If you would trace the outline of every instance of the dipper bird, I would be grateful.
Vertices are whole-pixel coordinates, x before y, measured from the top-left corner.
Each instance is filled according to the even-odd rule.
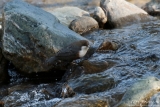
[[[66,62],[72,62],[74,60],[82,58],[87,52],[89,48],[89,42],[86,40],[81,40],[74,42],[64,48],[62,48],[58,53],[57,51],[56,55],[48,59],[47,59],[45,63],[48,65],[52,65],[56,63],[58,60]]]

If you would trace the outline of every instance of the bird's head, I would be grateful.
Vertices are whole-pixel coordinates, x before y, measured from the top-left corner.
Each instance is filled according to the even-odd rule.
[[[85,56],[85,55],[87,52],[89,48],[89,42],[86,40],[83,40],[79,41],[79,42],[81,46],[81,50],[79,52],[79,57],[81,57]]]

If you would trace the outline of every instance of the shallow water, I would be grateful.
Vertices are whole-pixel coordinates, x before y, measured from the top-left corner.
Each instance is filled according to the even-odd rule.
[[[94,41],[98,44],[105,40],[112,40],[118,43],[121,47],[116,51],[107,51],[102,53],[98,52],[94,53],[91,59],[96,60],[103,60],[108,62],[112,66],[102,72],[94,74],[87,74],[90,75],[100,75],[105,76],[109,78],[113,78],[116,84],[109,86],[105,91],[89,94],[92,95],[103,96],[107,98],[109,103],[111,107],[116,104],[121,98],[126,90],[135,82],[143,77],[150,76],[154,76],[160,79],[160,51],[159,53],[160,47],[160,20],[155,20],[150,22],[135,24],[118,29],[104,30],[98,30],[82,35],[84,36],[92,41]],[[54,73],[44,76],[44,74],[35,74],[31,77],[27,77],[21,74],[17,73],[15,68],[13,66],[9,66],[9,72],[10,78],[8,83],[0,87],[0,99],[6,100],[6,106],[27,107],[45,107],[43,106],[51,107],[64,99],[58,97],[59,92],[56,91],[59,86],[59,80],[61,80],[61,77],[56,76]],[[61,6],[64,4],[56,4],[56,6]],[[63,73],[57,74],[58,75],[63,75],[64,71]]]
[[[143,77],[150,76],[154,76],[160,79],[160,52],[159,54],[160,46],[160,20],[156,20],[154,21],[148,22],[140,24],[133,24],[133,25],[117,29],[107,30],[99,30],[83,35],[87,38],[98,43],[102,42],[104,40],[113,40],[120,44],[120,48],[116,52],[112,51],[107,51],[103,53],[98,52],[94,53],[91,59],[98,60],[102,60],[106,61],[110,63],[115,63],[111,67],[102,72],[94,74],[86,74],[91,76],[95,75],[114,79],[114,84],[112,83],[105,91],[101,92],[91,93],[90,95],[102,96],[107,98],[110,106],[116,105],[127,89],[135,82]],[[48,105],[49,106],[53,106],[63,99],[56,97],[58,96],[57,87],[59,86],[59,82],[54,81],[53,78],[45,82],[40,79],[45,80],[45,78],[30,78],[30,79],[14,72],[13,73],[14,69],[11,69],[10,76],[12,75],[9,85],[5,85],[2,87],[0,89],[1,90],[0,97],[7,102],[5,106],[20,106],[35,107],[44,106]],[[34,82],[37,80],[39,82]],[[50,76],[47,77],[50,78]]]
[[[101,73],[101,74],[106,75],[113,78],[116,82],[117,83],[113,89],[113,87],[105,92],[95,94],[105,96],[110,99],[110,103],[114,105],[115,105],[115,103],[112,99],[118,100],[118,99],[126,90],[129,87],[135,82],[143,77],[150,76],[154,76],[160,79],[160,51],[159,53],[160,47],[160,23],[159,19],[158,21],[153,21],[145,23],[140,24],[136,24],[122,28],[118,29],[106,30],[99,30],[85,36],[86,37],[92,40],[96,40],[101,41],[108,39],[106,40],[113,40],[119,42],[121,46],[120,47],[116,52],[98,53],[97,55],[97,53],[93,55],[96,60],[104,60],[110,62],[116,62],[116,64],[110,68]]]

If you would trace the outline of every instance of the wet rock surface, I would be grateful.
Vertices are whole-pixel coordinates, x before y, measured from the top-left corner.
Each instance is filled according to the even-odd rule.
[[[98,61],[92,60],[94,61],[90,60],[85,60],[82,64],[82,65],[84,68],[84,73],[87,74],[91,74],[95,73],[102,72],[108,68],[109,68],[109,63],[107,61],[103,61],[103,60]]]
[[[99,28],[98,22],[94,19],[91,17],[84,16],[82,17],[77,18],[71,22],[69,28],[74,31],[80,34],[82,34],[89,31],[94,30]]]
[[[42,72],[48,71],[48,70],[52,68],[48,67],[47,69],[43,67],[43,64],[46,58],[53,56],[57,52],[63,47],[67,45],[68,45],[74,41],[85,39],[79,35],[69,29],[63,25],[59,23],[58,19],[52,15],[36,7],[30,5],[24,2],[17,1],[13,1],[5,5],[4,10],[4,23],[5,27],[4,28],[4,32],[5,32],[2,38],[3,44],[3,48],[2,46],[3,53],[7,59],[8,59],[21,71],[25,73]]]
[[[112,28],[119,27],[131,24],[136,22],[140,22],[143,21],[148,20],[149,17],[145,11],[134,5],[124,0],[111,0],[113,1],[107,0],[101,0],[101,7],[106,11],[106,15],[108,20],[105,26],[104,27],[108,28],[106,27]]]
[[[19,76],[19,73],[14,73],[13,70],[18,71],[9,67],[10,83],[6,85],[1,85],[0,90],[0,105],[5,107],[9,106],[32,107],[45,107],[43,106],[51,107],[58,106],[62,107],[66,105],[72,107],[80,107],[84,106],[89,107],[104,107],[106,106],[113,107],[122,101],[126,95],[127,90],[131,90],[133,84],[137,84],[145,78],[149,76],[154,77],[147,80],[150,81],[154,81],[155,85],[157,79],[152,78],[156,78],[160,79],[160,65],[160,56],[159,52],[160,42],[159,43],[160,37],[160,20],[156,20],[150,21],[143,23],[132,24],[129,26],[109,30],[103,29],[99,29],[82,35],[94,43],[95,49],[91,50],[91,54],[83,61],[79,63],[69,65],[67,70],[64,71],[65,73],[63,77],[58,80],[62,81],[54,81],[58,78],[55,74],[56,70],[52,70],[52,73],[46,76],[47,81],[43,82],[45,78],[40,78],[39,74],[35,73],[36,77]],[[76,94],[70,96],[70,95],[65,96],[61,96],[63,88],[65,93],[67,89],[68,90],[72,90]],[[143,98],[148,98],[147,94],[151,92],[146,90],[148,89],[139,90],[137,91],[143,93]],[[85,7],[90,3],[83,4],[82,1],[70,3],[68,4],[71,5],[78,3],[77,6],[84,5],[79,7]],[[62,6],[65,4],[59,4],[54,7]],[[64,82],[69,85],[63,87]],[[96,51],[97,49],[103,50],[105,51]],[[150,103],[147,99],[146,104]],[[41,75],[43,77],[46,75],[42,74]],[[57,72],[61,74],[61,71]],[[138,93],[132,94],[137,95]],[[150,97],[153,95],[149,95]],[[137,100],[134,102],[138,102]]]
[[[132,107],[136,106],[134,107],[139,106],[143,106],[147,105],[148,102],[151,97],[152,96],[159,91],[160,87],[160,80],[154,77],[149,77],[145,78],[142,78],[142,80],[138,81],[134,84],[127,90],[119,104],[118,103],[117,107],[125,107],[134,106]]]
[[[144,10],[148,12],[148,14],[149,14],[153,16],[160,16],[160,1],[158,0],[151,0],[151,1],[146,4],[146,5],[142,7]]]
[[[65,107],[63,106],[70,107],[108,107],[107,104],[108,106],[107,101],[107,99],[102,97],[95,96],[91,96],[87,95],[86,96],[82,96],[74,98],[70,98],[69,100],[69,98],[62,101],[54,107]]]
[[[71,87],[72,87],[75,92],[79,93],[92,94],[90,93],[102,92],[108,89],[108,90],[113,87],[115,87],[113,86],[117,83],[114,80],[114,78],[109,78],[109,76],[108,75],[98,74],[100,75],[94,74],[90,74],[86,75],[81,75],[80,77],[72,79],[69,80],[68,83],[70,86]]]

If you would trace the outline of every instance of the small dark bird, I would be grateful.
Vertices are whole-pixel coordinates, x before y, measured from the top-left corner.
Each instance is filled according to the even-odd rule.
[[[55,56],[48,59],[47,59],[45,63],[48,65],[52,65],[56,63],[56,62],[60,60],[61,61],[68,62],[72,62],[74,60],[82,58],[87,52],[89,48],[89,42],[86,40],[81,40],[74,42],[64,48],[63,48],[58,52],[57,52]]]

